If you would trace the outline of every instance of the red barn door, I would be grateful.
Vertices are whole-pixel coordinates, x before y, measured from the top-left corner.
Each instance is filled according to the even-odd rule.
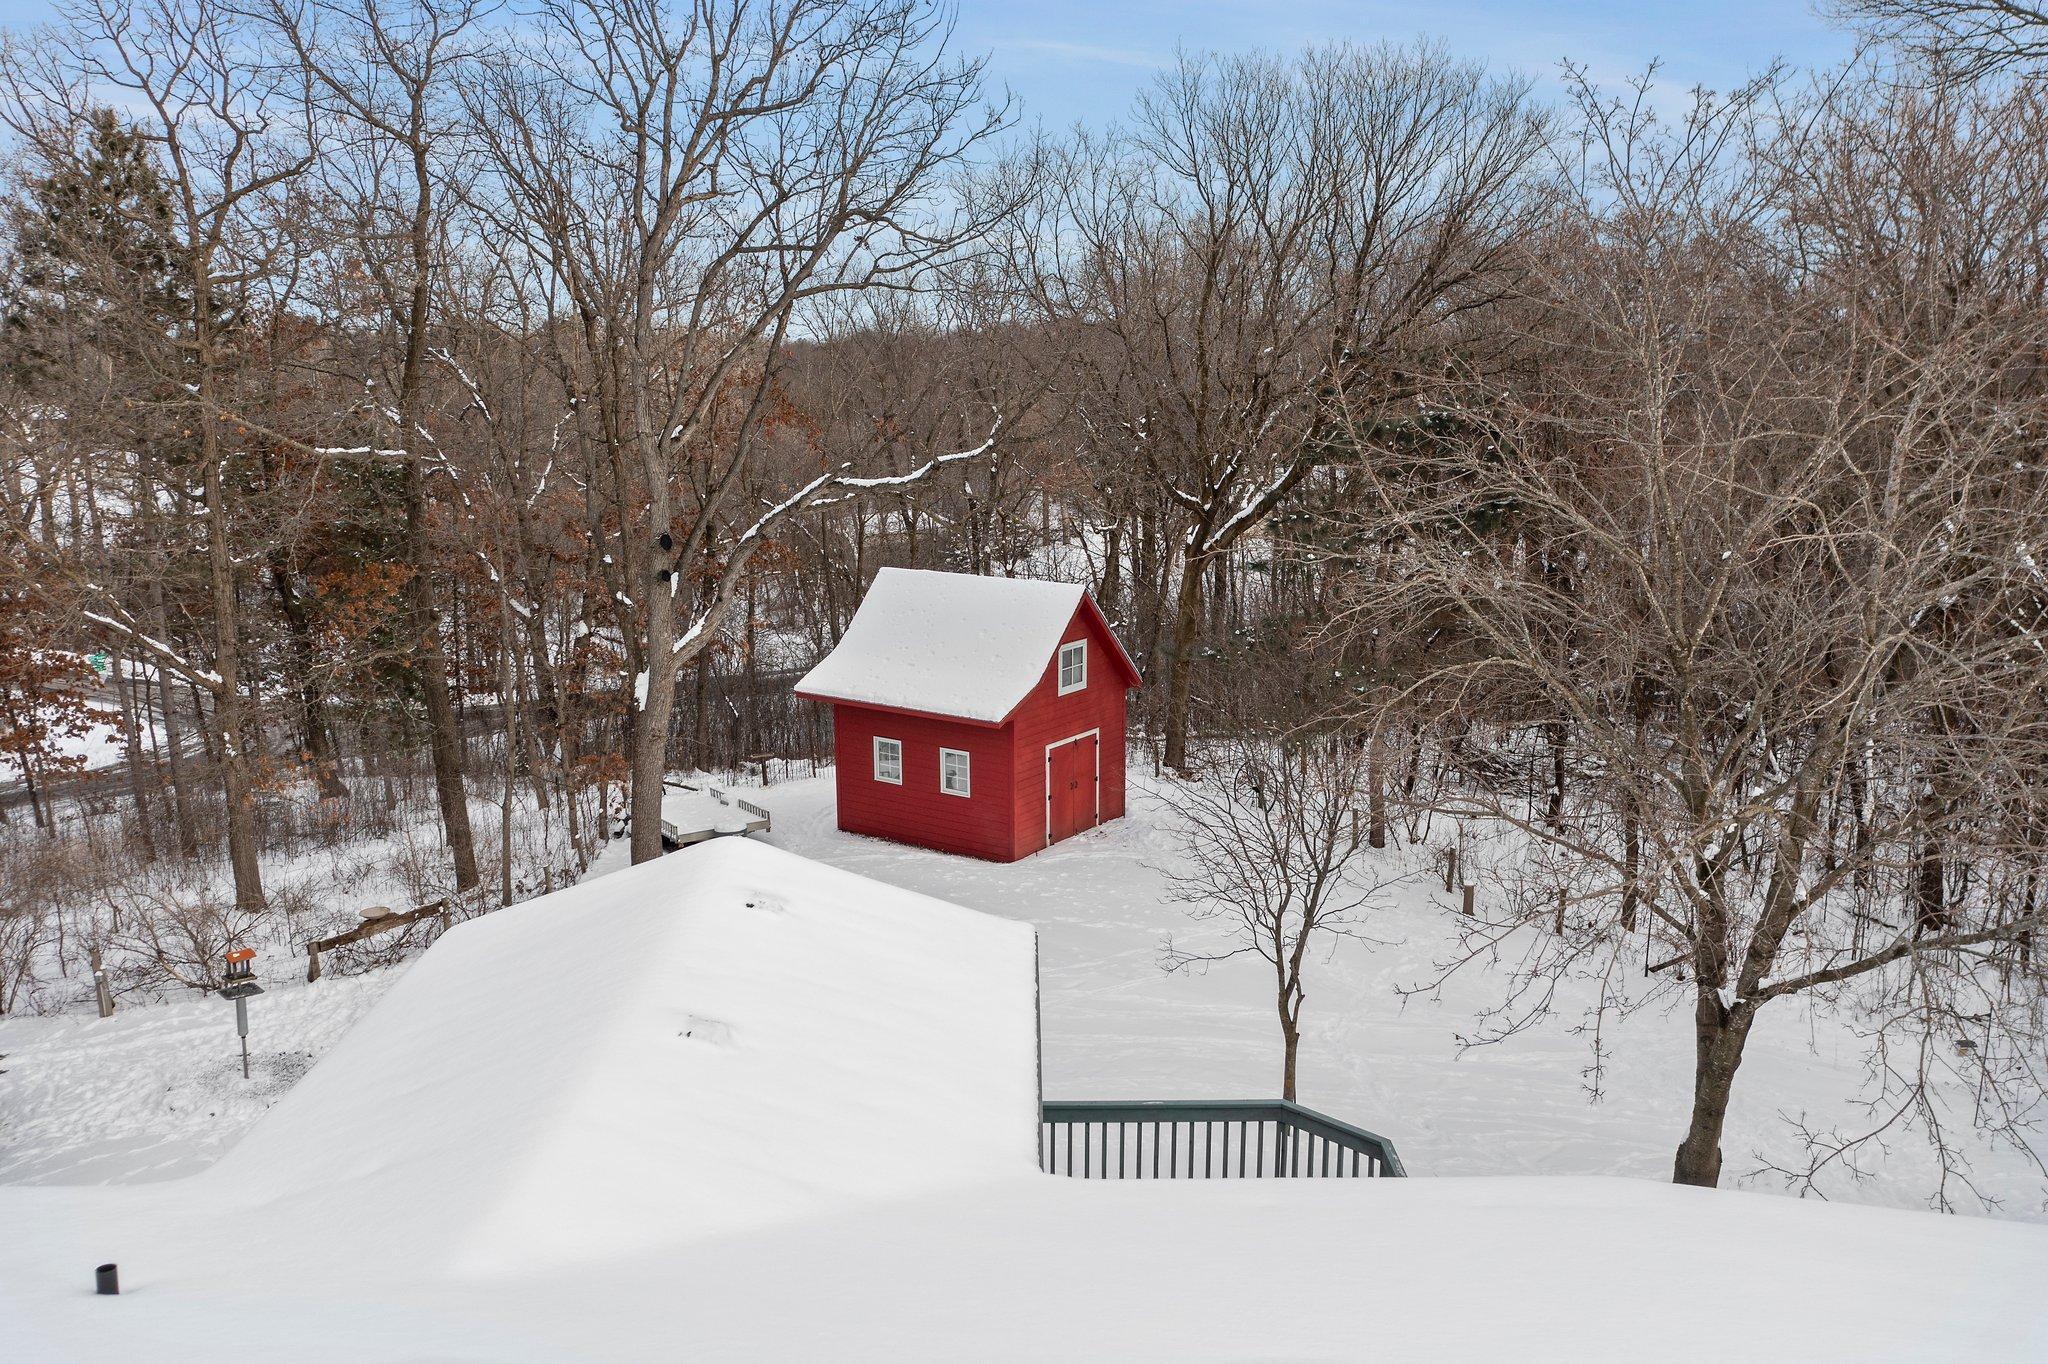
[[[1098,809],[1098,736],[1091,733],[1065,742],[1049,750],[1047,755],[1048,843],[1057,842],[1097,823]]]

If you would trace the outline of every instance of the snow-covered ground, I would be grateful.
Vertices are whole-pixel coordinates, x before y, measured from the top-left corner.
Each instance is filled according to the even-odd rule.
[[[0,1184],[136,1183],[176,1178],[207,1168],[303,1076],[403,974],[403,967],[356,971],[362,957],[389,944],[382,938],[327,958],[325,978],[308,986],[301,940],[355,927],[367,906],[407,909],[451,893],[435,814],[412,812],[384,837],[339,837],[329,846],[313,840],[264,858],[264,885],[277,902],[305,907],[292,923],[272,922],[250,940],[264,994],[251,1001],[251,1080],[243,1081],[231,1003],[168,984],[124,990],[112,1018],[96,1017],[91,982],[80,972],[58,977],[52,963],[32,997],[44,1011],[0,1016]],[[543,817],[523,791],[515,804],[514,879],[534,888],[571,870],[559,812]],[[473,799],[471,811],[488,893],[498,882],[497,808]],[[192,880],[179,887],[189,901],[228,902],[231,882],[224,862],[178,869]],[[627,865],[625,843],[607,845],[617,867]],[[117,952],[109,960],[118,976],[123,961]]]
[[[1459,1052],[1477,1011],[1498,1001],[1499,978],[1478,967],[1454,977],[1437,998],[1402,1000],[1395,988],[1426,982],[1454,943],[1450,900],[1426,872],[1405,882],[1362,925],[1381,945],[1345,941],[1308,969],[1300,1082],[1302,1103],[1391,1137],[1411,1172],[1421,1175],[1614,1175],[1667,1180],[1690,1102],[1691,1018],[1681,1011],[1640,1013],[1608,1026],[1602,1100],[1588,1101],[1589,1039],[1572,1031],[1596,987],[1565,985],[1551,1024],[1496,1045]],[[810,857],[1039,927],[1042,947],[1046,1097],[1064,1099],[1259,1098],[1278,1092],[1280,1049],[1268,967],[1245,957],[1188,977],[1160,969],[1164,937],[1194,940],[1204,928],[1164,899],[1160,869],[1176,855],[1156,786],[1134,769],[1130,817],[1011,865],[992,865],[838,833],[829,777],[775,787],[755,798],[775,812],[774,842]],[[1790,999],[1766,1010],[1741,1071],[1727,1133],[1724,1185],[1765,1191],[1784,1187],[1761,1167],[1805,1162],[1789,1117],[1863,1131],[1866,1047],[1848,1020]],[[1925,1207],[1939,1184],[1939,1168],[1919,1135],[1905,1130],[1865,1157],[1876,1177],[1828,1184],[1830,1199],[1910,1208]],[[2024,1153],[1965,1140],[1978,1188],[2002,1199],[2001,1216],[2048,1218],[2048,1183]],[[1969,1082],[1957,1075],[1946,1096],[1965,1129],[1973,1101]],[[1404,854],[1388,851],[1389,871]]]
[[[337,1042],[403,973],[393,968],[353,977],[331,976],[309,987],[297,976],[265,976],[265,993],[251,1002],[251,1080],[243,1081],[232,1005],[213,996],[125,1007],[104,1021],[89,1010],[0,1020],[0,1110],[0,1184],[115,1184],[175,1179],[210,1167]]]
[[[0,1188],[0,1357],[11,1359],[569,1360],[1357,1360],[1966,1360],[2039,1358],[2048,1347],[2048,1228],[1586,1178],[1103,1182],[1040,1176],[1033,1165],[1032,933],[740,840],[722,840],[465,924],[401,972],[385,997],[226,1157],[196,1177],[124,1187]],[[1229,1076],[1259,1049],[1220,975],[1182,999],[1143,991],[1150,964],[1054,926],[1041,943],[1060,991],[1045,998],[1053,1087],[1114,1055],[1092,1030],[1117,1012],[1139,1029],[1209,1007],[1220,1015],[1180,1058],[1155,1057],[1156,1078],[1199,1075],[1205,1047]],[[1136,821],[1014,868],[978,869],[1010,904],[1049,904],[1089,886],[1139,888],[1148,824]],[[818,790],[799,783],[773,793],[789,840],[922,878],[974,880],[971,869],[837,838]],[[1061,921],[1134,940],[1151,930],[1076,913]],[[124,1296],[93,1296],[92,1265],[120,1263]],[[1101,1012],[1060,1018],[1071,998],[1092,998]]]
[[[1461,1055],[1456,1039],[1498,987],[1482,970],[1454,978],[1439,998],[1401,1000],[1394,987],[1424,980],[1451,940],[1440,885],[1411,880],[1366,925],[1382,945],[1345,942],[1310,968],[1301,1073],[1302,1102],[1391,1137],[1417,1175],[1615,1175],[1664,1180],[1685,1118],[1691,1039],[1683,1013],[1640,1013],[1609,1029],[1603,1100],[1587,1100],[1588,1039],[1570,1030],[1591,992],[1564,991],[1552,1025]],[[1159,868],[1174,856],[1165,813],[1148,780],[1134,771],[1131,817],[1012,865],[984,863],[841,834],[834,827],[831,775],[745,793],[775,814],[770,842],[832,865],[1035,926],[1040,930],[1046,1095],[1055,1099],[1246,1098],[1276,1093],[1280,1048],[1263,963],[1243,958],[1191,976],[1161,971],[1162,941],[1205,931],[1164,898]],[[125,1007],[109,1021],[81,1012],[0,1019],[0,1161],[0,1183],[120,1182],[185,1175],[210,1163],[369,1007],[399,973],[387,970],[305,986],[298,961],[278,952],[261,961],[268,992],[251,1006],[255,1081],[241,1081],[229,1006],[214,998]],[[1784,1187],[1761,1167],[1792,1163],[1801,1149],[1789,1118],[1858,1130],[1866,1051],[1851,1022],[1790,999],[1767,1010],[1740,1077],[1728,1132],[1726,1185],[1768,1191]],[[1827,1195],[1840,1201],[1923,1208],[1939,1182],[1935,1163],[1917,1134],[1902,1131],[1871,1156],[1875,1178],[1831,1182]],[[1972,1176],[2012,1219],[2045,1217],[2043,1180],[2024,1154],[1979,1144],[1971,1149]],[[592,867],[593,876],[626,865],[624,844],[613,844]],[[1958,1076],[1948,1098],[1963,1120],[1970,1114],[1969,1086]],[[356,883],[337,892],[352,905],[368,887]]]
[[[51,744],[54,755],[66,763],[76,762],[78,771],[98,772],[123,762],[127,755],[127,741],[117,718],[103,722],[96,720],[88,724],[81,734],[66,733],[55,737]],[[139,736],[145,748],[160,748],[163,742],[161,732],[153,725],[139,730]]]

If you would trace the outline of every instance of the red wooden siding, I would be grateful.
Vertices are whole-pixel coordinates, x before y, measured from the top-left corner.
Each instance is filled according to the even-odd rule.
[[[997,860],[1014,860],[1012,749],[1007,728],[980,727],[933,717],[914,716],[841,703],[834,705],[838,826],[845,831]],[[939,790],[939,748],[961,749],[971,754],[970,795],[962,798]],[[900,787],[873,779],[873,739],[877,735],[903,742],[903,783]]]
[[[1099,821],[1091,812],[1075,821],[1080,828],[1122,817],[1125,810],[1125,725],[1127,678],[1116,661],[1116,646],[1085,599],[1060,639],[1062,644],[1085,638],[1089,644],[1087,686],[1060,697],[1056,649],[1040,679],[1003,725],[991,726],[840,702],[834,703],[834,739],[839,828],[845,831],[998,861],[1012,861],[1043,849],[1048,843],[1048,748],[1094,730],[1099,760]],[[939,749],[962,749],[971,755],[971,796],[961,797],[941,792]],[[878,735],[903,743],[903,784],[899,786],[874,779],[873,741]]]
[[[1061,636],[1062,644],[1081,639],[1089,640],[1088,684],[1082,691],[1058,696],[1057,650],[1049,661],[1044,675],[1014,713],[1010,723],[1015,743],[1015,856],[1020,857],[1046,846],[1047,804],[1046,747],[1093,729],[1100,731],[1101,823],[1123,816],[1125,809],[1125,742],[1126,684],[1110,653],[1114,646],[1084,603]]]

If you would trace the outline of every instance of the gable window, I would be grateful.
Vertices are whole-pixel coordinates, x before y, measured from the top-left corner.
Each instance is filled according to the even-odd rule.
[[[946,794],[966,797],[971,795],[970,770],[970,755],[964,751],[942,748],[940,752],[940,790]]]
[[[1063,695],[1084,689],[1087,684],[1087,641],[1081,640],[1061,645],[1058,656],[1059,676],[1058,694]]]
[[[875,781],[902,785],[902,744],[900,740],[876,736],[873,740],[873,773]]]

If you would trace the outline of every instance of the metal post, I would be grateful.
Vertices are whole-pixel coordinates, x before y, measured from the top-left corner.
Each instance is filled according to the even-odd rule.
[[[1034,958],[1033,975],[1034,997],[1034,1056],[1036,1073],[1035,1077],[1037,1096],[1033,1117],[1034,1128],[1042,1124],[1044,1112],[1044,1086],[1042,1004],[1042,968],[1040,946],[1034,929]],[[1041,1161],[1041,1169],[1046,1169],[1046,1163]]]
[[[235,1000],[237,1027],[241,1047],[243,1078],[250,1079],[250,1065],[247,1041],[248,1031],[247,999],[239,997]]]

